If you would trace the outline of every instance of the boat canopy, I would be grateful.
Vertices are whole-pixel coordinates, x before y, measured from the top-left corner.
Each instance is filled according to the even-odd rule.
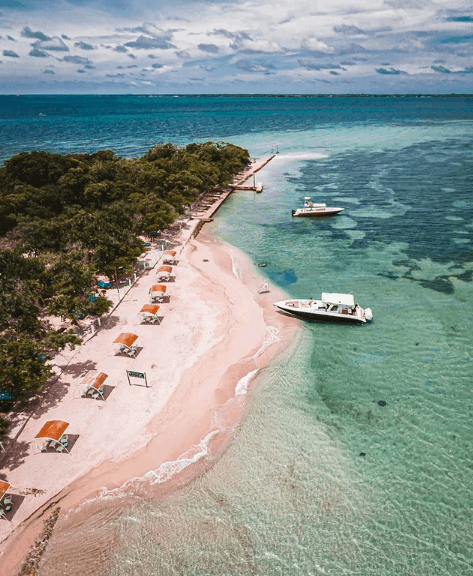
[[[326,304],[337,305],[341,305],[348,308],[354,308],[355,304],[353,295],[349,294],[329,293],[322,293],[322,298],[321,296],[322,301]]]

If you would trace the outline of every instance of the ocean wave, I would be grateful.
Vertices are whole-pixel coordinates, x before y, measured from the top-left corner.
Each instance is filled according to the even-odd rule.
[[[157,484],[166,482],[185,468],[194,463],[195,463],[208,454],[208,445],[210,441],[220,431],[216,430],[212,430],[196,447],[201,449],[192,456],[184,456],[176,460],[163,463],[156,471],[151,470],[144,475],[145,479],[151,480],[153,484]]]
[[[232,263],[232,271],[236,278],[240,281],[241,281],[241,278],[239,270],[236,264],[236,262],[233,256],[233,255],[230,254],[231,259]]]
[[[247,389],[250,382],[259,370],[260,369],[255,369],[247,374],[239,380],[235,388],[235,396],[240,395],[246,395],[247,393]]]
[[[278,338],[279,331],[276,327],[272,326],[267,326],[265,330],[265,336],[262,344],[258,351],[250,359],[254,359],[261,355],[269,346],[275,342],[280,340],[279,336]]]

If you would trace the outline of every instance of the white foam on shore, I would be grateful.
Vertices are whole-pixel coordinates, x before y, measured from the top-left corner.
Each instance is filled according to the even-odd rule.
[[[259,370],[260,369],[255,369],[247,374],[239,380],[235,388],[235,396],[240,395],[246,395],[249,383]]]
[[[242,280],[240,274],[239,270],[236,264],[236,262],[233,256],[233,255],[230,254],[231,259],[232,263],[232,271],[236,278],[240,281]]]
[[[279,336],[278,338],[279,331],[276,327],[272,326],[267,326],[265,330],[265,336],[262,344],[258,351],[250,358],[254,359],[261,355],[269,346],[275,342],[280,340]]]
[[[156,471],[152,470],[143,475],[145,479],[151,480],[153,484],[159,484],[167,481],[190,465],[195,463],[208,454],[208,445],[210,441],[219,431],[217,430],[213,430],[200,442],[198,446],[200,450],[190,457],[183,457],[176,460],[163,463]]]

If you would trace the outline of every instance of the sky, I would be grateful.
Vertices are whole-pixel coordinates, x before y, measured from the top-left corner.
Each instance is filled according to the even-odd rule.
[[[0,94],[306,94],[473,93],[473,0],[87,0],[0,0]]]

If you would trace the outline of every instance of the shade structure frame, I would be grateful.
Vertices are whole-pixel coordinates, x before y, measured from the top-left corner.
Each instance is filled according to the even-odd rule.
[[[108,378],[108,375],[102,372],[93,370],[95,371],[89,371],[87,374],[77,386],[77,390],[81,398],[86,395],[91,391],[95,391],[105,400],[103,393],[103,385],[104,381]]]
[[[7,482],[0,480],[0,504],[7,492],[10,487],[10,484]]]

